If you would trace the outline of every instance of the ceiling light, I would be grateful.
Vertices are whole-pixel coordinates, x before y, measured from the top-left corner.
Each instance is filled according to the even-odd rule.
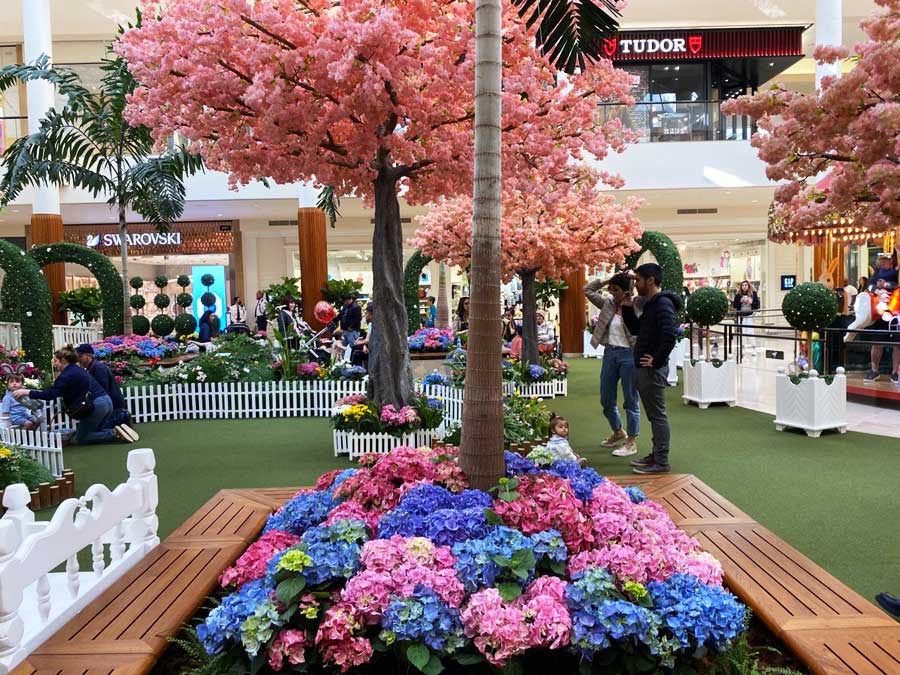
[[[776,64],[773,62],[769,62],[769,66],[772,67]]]
[[[676,66],[675,65],[674,70],[678,71],[680,70],[680,66]]]
[[[730,191],[726,191],[725,193],[726,195],[730,195],[733,193]]]
[[[664,70],[668,71],[670,68],[669,66],[665,66],[664,69]]]
[[[679,81],[679,78],[677,77],[673,79],[676,81]]]
[[[14,213],[18,213],[19,211],[19,209],[15,208],[9,210]]]
[[[222,217],[223,215],[222,213],[218,213],[217,216],[218,217]]]
[[[758,199],[754,199],[753,198],[752,203],[758,203],[759,201]]]

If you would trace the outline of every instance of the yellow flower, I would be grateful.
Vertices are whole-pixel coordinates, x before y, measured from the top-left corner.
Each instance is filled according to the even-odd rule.
[[[307,567],[312,565],[312,558],[304,552],[298,549],[294,549],[286,552],[275,567],[279,570],[285,570],[297,572],[302,572]]]
[[[5,459],[13,455],[12,451],[7,447],[3,446],[1,447],[0,448],[0,458]]]
[[[16,351],[18,352],[16,353],[20,356],[18,357],[24,357],[25,355],[25,351],[21,349],[20,349]]]

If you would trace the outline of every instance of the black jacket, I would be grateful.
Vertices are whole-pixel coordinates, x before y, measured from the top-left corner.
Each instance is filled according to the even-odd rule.
[[[94,358],[86,369],[111,398],[114,410],[126,410],[126,404],[121,389],[109,367],[104,363]]]
[[[677,312],[682,308],[682,298],[672,291],[661,291],[644,304],[641,316],[637,317],[633,307],[623,307],[622,317],[628,329],[636,338],[634,349],[635,364],[640,368],[640,358],[647,354],[653,355],[653,368],[661,368],[668,365],[668,358],[676,343],[677,325]]]
[[[107,393],[87,371],[75,364],[69,364],[59,375],[51,386],[45,390],[30,390],[29,395],[31,399],[50,401],[61,397],[66,408],[76,407],[83,400],[86,393],[90,391],[92,400],[95,400],[102,396],[106,397]]]
[[[336,319],[339,323],[340,327],[343,331],[359,332],[361,327],[362,313],[360,306],[356,301],[348,306],[342,305]]]
[[[744,313],[746,312],[742,312],[744,306],[741,300],[742,294],[739,292],[735,294],[732,305],[738,314]],[[750,307],[751,312],[760,309],[760,302],[759,297],[756,291],[751,291],[752,297],[752,301]]]

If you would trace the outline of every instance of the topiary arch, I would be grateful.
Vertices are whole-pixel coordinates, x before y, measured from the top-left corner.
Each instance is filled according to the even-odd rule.
[[[631,269],[635,268],[641,255],[648,251],[653,254],[662,269],[662,289],[671,291],[681,295],[684,287],[683,270],[682,262],[677,247],[669,237],[659,231],[646,231],[638,241],[640,250],[626,257],[626,265]]]
[[[419,309],[420,305],[419,294],[419,280],[423,269],[432,261],[431,257],[424,255],[417,249],[411,256],[406,265],[404,272],[404,298],[407,311],[409,334],[413,333],[420,328],[420,318]]]
[[[22,346],[28,359],[41,369],[49,372],[53,348],[51,310],[51,298],[48,285],[36,261],[18,247],[4,240],[0,240],[0,266],[5,272],[3,287],[3,310],[0,316],[4,321],[11,321],[20,323]],[[14,298],[16,301],[7,306],[7,298]]]
[[[27,256],[34,260],[39,268],[55,263],[72,263],[84,266],[94,275],[99,284],[103,301],[103,326],[104,336],[121,335],[124,331],[123,284],[121,275],[109,259],[93,249],[75,243],[53,243],[33,247]],[[4,307],[18,305],[17,298],[23,296],[11,292],[5,282],[1,293]]]

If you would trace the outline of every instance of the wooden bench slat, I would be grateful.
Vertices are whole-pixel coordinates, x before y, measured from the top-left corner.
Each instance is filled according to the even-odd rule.
[[[831,675],[854,673],[886,673],[893,675],[900,672],[900,626],[895,621],[893,626],[846,628],[839,628],[828,630],[804,630],[788,631],[785,635],[785,643],[797,653],[816,654],[816,660],[810,667],[816,674]]]

